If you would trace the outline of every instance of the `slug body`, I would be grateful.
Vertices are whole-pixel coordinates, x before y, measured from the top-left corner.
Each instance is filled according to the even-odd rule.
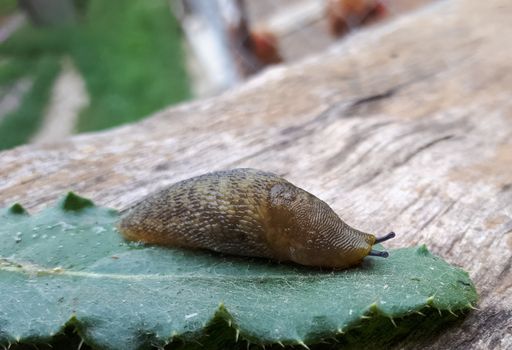
[[[344,268],[359,264],[366,255],[388,256],[385,252],[372,252],[372,246],[378,241],[374,235],[359,231],[344,223],[326,203],[306,191],[299,188],[277,175],[252,169],[235,169],[210,173],[179,182],[147,197],[133,207],[121,219],[118,226],[125,239],[167,246],[206,249],[229,254],[268,258],[279,261],[291,261],[302,265]]]

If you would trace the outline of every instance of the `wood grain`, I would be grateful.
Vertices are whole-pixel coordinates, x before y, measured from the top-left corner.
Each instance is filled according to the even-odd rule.
[[[273,69],[243,86],[219,97],[183,105],[163,111],[142,122],[104,132],[79,136],[50,145],[21,147],[0,154],[0,203],[3,207],[17,201],[33,211],[39,210],[70,189],[103,205],[123,209],[151,191],[173,182],[209,171],[237,167],[254,167],[275,172],[324,199],[349,223],[363,230],[378,233],[394,230],[399,236],[388,245],[398,247],[425,243],[436,254],[469,271],[481,294],[480,309],[470,314],[460,326],[446,331],[437,338],[419,344],[408,338],[402,347],[414,349],[512,349],[512,97],[512,49],[509,42],[512,37],[512,2],[505,0],[453,0],[440,2],[391,22],[358,33],[324,53],[293,65]]]

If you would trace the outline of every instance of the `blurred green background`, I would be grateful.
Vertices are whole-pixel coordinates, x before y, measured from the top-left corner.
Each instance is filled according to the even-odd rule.
[[[180,28],[170,9],[168,0],[60,0],[70,2],[75,12],[70,18],[66,13],[55,20],[62,23],[41,23],[37,25],[22,1],[2,0],[0,4],[0,32],[8,26],[14,17],[24,14],[30,18],[0,42],[0,99],[22,79],[31,81],[30,88],[22,95],[15,109],[2,115],[0,109],[0,149],[6,149],[28,142],[39,129],[51,95],[52,87],[61,70],[63,57],[70,58],[83,79],[89,98],[89,105],[80,111],[75,128],[76,132],[99,130],[140,119],[168,105],[190,98],[190,89],[186,71]],[[29,5],[39,0],[25,1]]]

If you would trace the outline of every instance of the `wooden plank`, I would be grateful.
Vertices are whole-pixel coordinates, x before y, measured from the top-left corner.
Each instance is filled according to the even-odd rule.
[[[388,245],[398,247],[425,243],[435,253],[469,271],[481,295],[480,310],[474,312],[457,327],[448,330],[437,338],[417,344],[415,339],[407,339],[403,347],[415,349],[512,349],[512,100],[509,95],[512,84],[512,50],[506,40],[512,36],[512,2],[505,0],[454,0],[441,2],[387,24],[362,31],[325,53],[293,65],[273,69],[242,87],[216,98],[194,102],[166,110],[140,123],[104,132],[79,136],[48,146],[25,146],[0,154],[0,204],[4,206],[19,201],[31,210],[39,210],[70,189],[103,205],[123,209],[149,192],[178,180],[213,170],[237,167],[254,167],[278,173],[327,201],[346,221],[363,230],[380,233],[394,230],[399,236]]]

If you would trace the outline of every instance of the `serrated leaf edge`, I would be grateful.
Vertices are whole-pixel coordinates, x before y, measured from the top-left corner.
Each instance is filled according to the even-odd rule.
[[[249,280],[262,278],[261,276],[247,277],[224,275],[218,275],[210,277],[191,275],[173,276],[156,274],[148,275],[133,275],[91,272],[87,271],[71,271],[60,267],[48,268],[26,262],[16,262],[0,256],[0,270],[12,272],[21,272],[31,275],[61,275],[77,277],[121,279],[130,280],[139,280],[150,279],[157,280],[180,279],[196,279],[200,278],[207,279],[232,278]],[[459,311],[463,313],[469,310],[478,310],[477,306],[469,302],[466,306],[454,310],[450,308],[443,309],[435,305],[435,294],[425,299],[425,304],[401,314],[392,317],[379,308],[378,302],[374,302],[361,312],[359,317],[348,323],[331,330],[331,333],[339,337],[353,329],[361,326],[361,323],[376,316],[388,317],[395,327],[397,327],[395,320],[405,318],[413,314],[425,316],[421,311],[435,308],[442,317],[442,311],[446,311],[456,317],[459,317],[455,312]],[[324,339],[315,339],[308,334],[302,339],[269,339],[261,341],[238,325],[235,319],[225,305],[221,303],[205,326],[196,332],[200,332],[218,320],[223,320],[229,328],[235,328],[235,341],[246,341],[248,345],[253,344],[261,346],[276,344],[283,346],[287,345],[298,346],[309,349],[308,344],[313,346]],[[92,200],[78,195],[70,191],[64,198],[57,202],[57,206],[66,211],[77,211],[96,206]],[[94,342],[87,339],[80,330],[81,322],[74,313],[56,334],[49,334],[49,339],[62,332],[68,327],[72,326],[83,341],[88,345],[94,346]],[[284,279],[295,278],[305,279],[334,278],[338,276],[320,275],[295,276],[283,275],[265,275],[264,278]],[[7,210],[11,213],[17,215],[30,215],[21,204],[16,203]],[[165,345],[184,335],[173,331],[165,341]],[[433,255],[424,244],[416,249],[418,254],[425,255]],[[21,339],[13,338],[15,342],[19,343]],[[12,345],[9,340],[8,347]]]

